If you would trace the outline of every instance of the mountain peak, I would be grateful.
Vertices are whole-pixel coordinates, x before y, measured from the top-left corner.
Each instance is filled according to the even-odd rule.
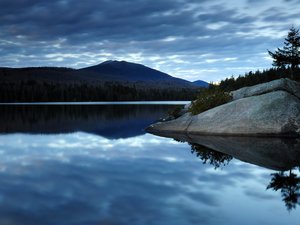
[[[111,60],[107,60],[97,65],[81,69],[81,70],[86,71],[91,71],[95,73],[109,75],[115,78],[123,80],[130,80],[128,81],[137,80],[151,80],[162,79],[162,80],[171,78],[171,76],[162,72],[156,70],[145,66],[141,64],[134,63],[125,61]]]
[[[109,60],[105,61],[97,65],[101,65],[110,64],[116,61],[117,60]]]
[[[123,61],[115,60],[108,60],[106,61],[105,61],[99,64],[100,65],[110,64],[123,63],[128,63],[128,62],[121,60]]]
[[[166,83],[171,84],[171,83],[178,86],[183,86],[196,87],[191,82],[178,78],[170,76],[170,75],[157,70],[151,68],[141,64],[124,61],[112,60],[107,60],[97,65],[80,69],[79,71],[83,72],[92,73],[94,77],[101,77],[107,80],[132,82],[144,82],[148,81],[155,82],[160,82],[156,84]]]
[[[98,66],[103,65],[122,65],[120,64],[125,65],[138,65],[142,66],[144,65],[140,64],[129,62],[122,60],[108,60],[103,62],[99,64],[98,65]]]
[[[206,82],[202,80],[197,80],[191,83],[193,83],[193,84],[199,87],[208,88],[209,87],[209,83]]]

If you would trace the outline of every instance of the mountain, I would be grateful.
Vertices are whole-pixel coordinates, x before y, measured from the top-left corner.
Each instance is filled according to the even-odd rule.
[[[91,84],[108,82],[131,83],[136,83],[153,86],[166,86],[187,87],[196,87],[198,86],[189,81],[171,76],[170,75],[143,65],[124,61],[115,61],[109,60],[94,66],[78,69],[51,67],[41,67],[19,68],[0,68],[0,74],[1,82],[29,81],[59,83],[84,83]]]
[[[167,74],[157,70],[148,67],[143,65],[124,61],[114,61],[110,60],[94,66],[83,68],[76,72],[84,74],[87,76],[92,76],[95,78],[100,78],[104,80],[116,81],[123,82],[125,81],[130,82],[160,82],[160,84],[165,83],[170,83],[175,84],[181,86],[194,86],[193,83],[183,79],[173,77]]]
[[[161,80],[163,80],[174,79],[175,78],[167,74],[151,68],[145,66],[141,64],[132,63],[124,61],[113,61],[109,60],[102,63],[98,65],[85,68],[78,70],[81,72],[94,72],[101,75],[108,76],[112,80],[116,80],[137,81]]]
[[[189,100],[194,99],[199,87],[190,81],[173,77],[167,74],[140,64],[132,63],[124,61],[107,61],[94,66],[78,69],[51,67],[10,68],[0,68],[0,102],[48,102],[59,101],[63,102],[68,101],[120,101],[173,100]]]
[[[209,87],[209,83],[206,82],[201,80],[197,80],[191,83],[193,83],[193,84],[199,87],[208,88]]]

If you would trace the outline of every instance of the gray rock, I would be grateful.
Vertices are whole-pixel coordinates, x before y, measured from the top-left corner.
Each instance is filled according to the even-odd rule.
[[[269,82],[260,84],[248,87],[245,87],[231,92],[231,94],[233,98],[233,100],[235,100],[252,96],[255,96],[267,93],[274,91],[278,91],[280,90],[285,91],[296,96],[300,99],[300,83],[291,80],[287,78],[283,78],[281,79],[276,80]]]
[[[197,115],[193,116],[189,113],[187,113],[180,117],[171,121],[158,123],[154,124],[147,128],[147,131],[152,133],[163,132],[169,132],[208,135],[252,136],[299,136],[300,132],[300,99],[297,97],[299,93],[300,87],[297,90],[298,83],[291,82],[287,79],[281,79],[279,83],[288,83],[287,88],[289,87],[288,91],[280,90],[276,91],[268,87],[275,85],[264,84],[266,92],[270,91],[272,92],[239,99],[206,111]],[[250,91],[247,93],[264,93],[262,89],[254,85],[254,91],[256,88],[258,92]],[[274,83],[274,81],[269,83]]]
[[[185,113],[184,115],[174,120],[171,120],[163,122],[158,122],[149,126],[146,129],[147,132],[151,132],[153,133],[157,131],[160,132],[186,132],[186,130],[190,123],[192,119],[192,115],[189,113]]]
[[[294,96],[284,91],[277,91],[258,96],[254,96],[237,100],[221,106],[212,109],[192,117],[190,124],[186,130],[190,133],[215,134],[216,135],[224,134],[231,135],[296,135],[300,130],[300,100]]]

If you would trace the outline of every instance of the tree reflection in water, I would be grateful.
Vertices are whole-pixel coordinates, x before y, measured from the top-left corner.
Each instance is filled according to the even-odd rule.
[[[191,147],[191,152],[201,159],[203,163],[204,164],[209,163],[207,164],[213,165],[215,169],[216,169],[222,166],[226,166],[233,158],[232,156],[213,150],[201,145],[193,143],[189,143]]]
[[[280,190],[283,202],[284,202],[287,209],[289,211],[296,208],[300,203],[299,198],[300,200],[300,177],[298,177],[296,173],[293,172],[293,168],[287,171],[283,171],[271,174],[271,180],[266,189],[271,189],[275,191],[279,191]],[[226,154],[219,152],[198,144],[192,143],[188,143],[191,147],[191,152],[201,159],[204,164],[208,164],[212,165],[216,169],[222,166],[227,166],[233,158],[231,155]]]
[[[282,198],[282,199],[285,203],[287,210],[290,211],[296,208],[296,206],[300,204],[299,200],[298,200],[300,196],[300,179],[297,175],[297,174],[293,173],[292,169],[288,171],[283,171],[276,173],[271,174],[272,178],[270,183],[267,187],[267,189],[272,189],[276,191],[280,190]]]

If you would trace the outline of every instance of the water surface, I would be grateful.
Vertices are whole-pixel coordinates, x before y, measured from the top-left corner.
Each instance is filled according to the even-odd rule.
[[[247,157],[242,158],[231,152],[234,156],[208,148],[198,143],[192,143],[146,134],[143,128],[166,114],[166,112],[176,105],[136,105],[22,105],[0,106],[0,224],[118,224],[178,224],[231,225],[250,224],[279,225],[286,224],[293,225],[299,224],[300,218],[298,203],[300,184],[297,159],[291,167],[276,167],[266,168],[264,158],[260,158],[264,163],[259,165]],[[299,154],[293,148],[293,154]]]

